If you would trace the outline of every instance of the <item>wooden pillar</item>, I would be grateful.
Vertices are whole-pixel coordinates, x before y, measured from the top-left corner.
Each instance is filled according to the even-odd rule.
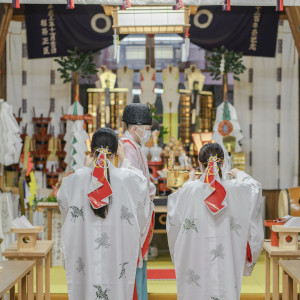
[[[293,36],[297,50],[298,50],[298,55],[300,55],[300,27],[299,29],[300,21],[300,7],[296,6],[285,6],[285,10]]]
[[[152,34],[150,35],[146,35],[146,65],[150,65],[153,68],[155,68],[155,48],[154,35]]]
[[[298,52],[298,56],[300,56],[300,7],[296,6],[285,6],[285,10],[293,36],[296,47]],[[298,186],[300,186],[300,139],[299,141],[299,152],[298,173]],[[300,116],[300,89],[299,92],[299,103],[298,116]],[[300,64],[298,60],[299,70],[299,76],[298,74],[299,86],[300,84]],[[300,131],[300,120],[299,122],[299,133]]]
[[[300,186],[300,137],[298,140],[298,186]],[[300,113],[300,89],[299,87],[298,96],[298,128],[300,134],[300,119],[299,121]],[[298,57],[298,86],[300,87],[300,60]]]
[[[10,4],[0,4],[0,98],[6,100],[6,47],[5,49],[6,42],[6,38],[8,31],[9,25],[12,18],[13,10],[12,5]]]
[[[278,217],[278,204],[279,194],[280,190],[263,190],[262,193],[264,197],[265,195],[265,207],[266,217],[265,215],[266,220],[270,220],[277,219]],[[266,228],[266,238],[270,238],[270,229],[268,228]]]
[[[12,18],[13,13],[13,9],[11,4],[9,4],[5,3],[0,5],[0,17],[1,15],[0,24],[0,59],[4,53],[4,49],[6,41],[6,37],[8,32],[9,25]]]
[[[3,51],[3,54],[1,58],[0,59],[0,99],[4,99],[6,102],[7,98],[6,80],[6,46]]]

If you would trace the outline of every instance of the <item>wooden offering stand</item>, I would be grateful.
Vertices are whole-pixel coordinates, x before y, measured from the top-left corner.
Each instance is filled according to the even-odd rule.
[[[270,228],[271,232],[271,246],[279,246],[279,240],[277,232],[273,231],[272,229],[273,225],[281,225],[285,224],[285,221],[283,221],[280,219],[276,220],[265,220],[264,223],[265,226]]]
[[[38,236],[38,232],[39,233],[43,232],[43,227],[41,226],[35,226],[32,228],[11,228],[10,231],[17,234],[17,250],[20,251],[31,251],[35,249],[37,241]]]
[[[276,233],[279,233],[279,248],[285,250],[292,250],[297,251],[298,249],[298,235],[300,232],[300,228],[298,227],[285,227],[281,225],[273,225],[272,227],[272,231]]]

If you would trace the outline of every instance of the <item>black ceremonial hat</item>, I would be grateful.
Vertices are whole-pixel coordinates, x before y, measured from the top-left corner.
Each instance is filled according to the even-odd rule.
[[[150,111],[150,109],[148,105],[140,103],[131,103],[133,104],[128,104],[125,108],[123,114],[122,121],[129,124],[138,125],[152,125],[152,117]]]

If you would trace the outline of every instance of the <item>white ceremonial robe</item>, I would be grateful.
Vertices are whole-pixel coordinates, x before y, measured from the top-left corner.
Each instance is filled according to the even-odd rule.
[[[20,137],[20,128],[13,114],[12,105],[9,104],[0,99],[0,146],[1,144],[0,151],[0,162],[6,166],[20,162],[19,161],[20,157],[23,144],[22,145],[22,140]]]
[[[150,213],[149,196],[147,181],[140,171],[133,168],[115,168],[111,163],[109,168],[110,178],[110,184],[113,192],[111,204],[109,204],[108,214],[105,219],[96,216],[92,210],[87,194],[92,178],[92,168],[84,167],[64,179],[58,193],[58,201],[64,222],[62,229],[63,243],[69,300],[93,300],[97,299],[110,300],[131,300],[133,296],[136,270],[139,256],[141,258],[141,246],[147,235],[145,228],[151,217]]]
[[[147,179],[150,196],[150,197],[153,201],[154,198],[156,193],[156,189],[155,185],[151,182],[150,177],[148,165],[148,161],[144,152],[141,146],[135,142],[129,131],[126,131],[121,138],[121,140],[124,146],[126,155],[132,166],[142,171],[144,175]],[[154,209],[154,204],[153,206],[153,211]],[[129,141],[128,143],[125,141]]]
[[[167,232],[170,251],[176,272],[178,300],[239,300],[243,273],[250,276],[261,251],[264,237],[261,210],[262,201],[261,190],[261,184],[245,173],[240,171],[235,180],[220,180],[227,193],[225,199],[227,206],[216,215],[212,214],[206,206],[204,201],[212,192],[209,185],[204,183],[204,177],[196,181],[189,181],[177,192],[169,196],[168,203]],[[252,263],[247,262],[246,257],[247,239],[250,246],[252,258]]]

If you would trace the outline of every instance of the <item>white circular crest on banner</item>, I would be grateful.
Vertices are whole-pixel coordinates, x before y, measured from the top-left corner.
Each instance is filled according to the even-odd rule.
[[[111,28],[112,25],[111,20],[110,18],[103,13],[99,13],[95,15],[94,15],[91,20],[91,26],[94,31],[98,33],[104,33],[108,32]],[[104,20],[106,25],[102,28],[97,27],[96,23],[98,19],[102,19]]]
[[[213,18],[213,13],[210,11],[206,9],[200,9],[195,15],[193,19],[194,25],[199,28],[201,29],[205,29],[205,28],[209,27],[212,22]],[[199,17],[202,15],[206,15],[208,19],[207,20],[205,23],[200,23],[199,21]]]

